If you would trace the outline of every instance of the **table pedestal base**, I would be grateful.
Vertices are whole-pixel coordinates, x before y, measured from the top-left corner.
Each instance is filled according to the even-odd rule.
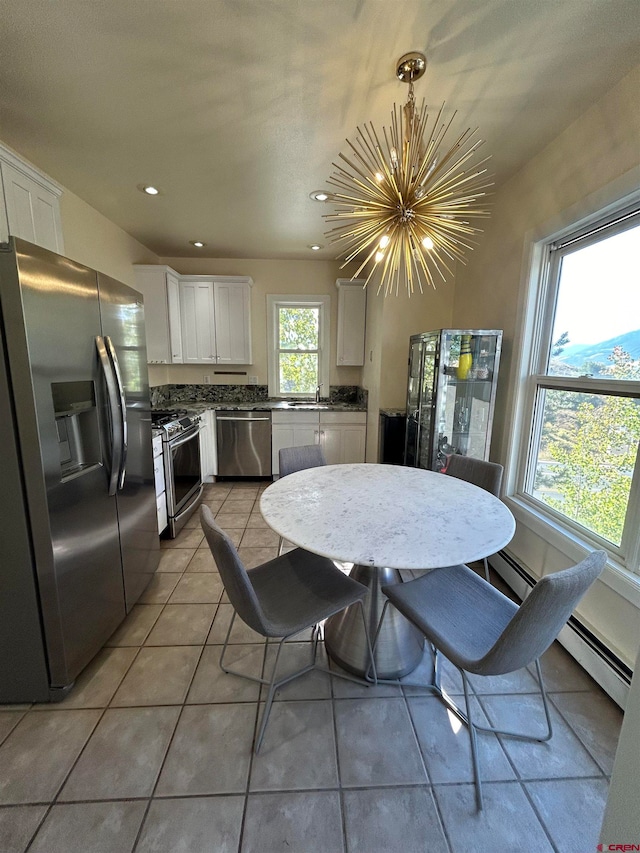
[[[375,657],[378,677],[388,679],[400,678],[415,669],[422,659],[424,647],[424,636],[393,607],[389,607],[377,642]],[[368,650],[359,606],[354,605],[326,620],[324,632],[326,649],[329,655],[336,663],[349,672],[364,677],[369,667]],[[360,565],[355,565],[350,573],[351,577],[368,587],[369,592],[363,603],[372,643],[386,598],[381,591],[382,586],[394,583],[401,583],[402,579],[398,570]]]

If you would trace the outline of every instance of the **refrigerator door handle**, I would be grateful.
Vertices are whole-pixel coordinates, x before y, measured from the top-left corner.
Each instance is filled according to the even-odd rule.
[[[104,340],[111,362],[116,381],[119,400],[120,424],[122,439],[122,446],[118,476],[118,489],[123,490],[126,472],[126,467],[128,444],[128,427],[127,418],[126,401],[119,363],[116,351],[111,339],[109,336],[105,336]]]
[[[102,336],[96,336],[96,346],[106,385],[109,404],[111,427],[111,455],[108,493],[111,497],[116,494],[122,457],[122,442],[121,419],[118,415],[119,402],[118,393],[113,368]]]

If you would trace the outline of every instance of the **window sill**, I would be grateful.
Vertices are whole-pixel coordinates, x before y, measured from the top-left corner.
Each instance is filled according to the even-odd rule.
[[[523,525],[554,548],[566,555],[570,561],[579,562],[589,553],[596,549],[595,545],[548,517],[521,497],[517,496],[504,497],[504,502],[512,512],[518,524]],[[612,555],[609,554],[606,567],[599,580],[640,610],[640,576],[630,571]]]

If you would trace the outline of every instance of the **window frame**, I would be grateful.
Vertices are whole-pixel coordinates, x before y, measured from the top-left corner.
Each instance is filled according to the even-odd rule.
[[[268,370],[268,393],[271,398],[286,399],[315,400],[314,394],[302,393],[281,392],[279,386],[279,354],[280,356],[278,329],[280,308],[319,308],[318,347],[318,384],[322,386],[322,395],[328,397],[329,393],[330,310],[331,302],[329,295],[271,294],[267,297],[267,348]]]
[[[547,372],[551,349],[562,258],[574,247],[585,248],[640,223],[640,194],[634,194],[632,204],[628,199],[594,215],[580,224],[576,223],[533,243],[529,266],[529,288],[523,328],[524,347],[520,365],[519,386],[516,391],[516,414],[511,441],[510,503],[515,512],[524,509],[534,528],[552,528],[555,545],[572,542],[582,550],[601,548],[607,551],[617,566],[632,574],[635,582],[639,580],[640,567],[640,444],[637,452],[620,546],[616,546],[533,496],[533,483],[544,410],[544,390],[563,390],[571,392],[640,398],[640,381],[593,378],[586,376],[554,376]]]

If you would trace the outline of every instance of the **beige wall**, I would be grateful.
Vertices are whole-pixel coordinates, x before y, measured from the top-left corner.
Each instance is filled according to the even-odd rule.
[[[70,191],[65,190],[61,198],[61,214],[64,243],[66,256],[76,261],[106,274],[134,287],[133,263],[157,263],[158,259],[156,255]]]
[[[628,195],[640,187],[640,65],[569,127],[496,192],[492,217],[478,249],[468,257],[468,265],[458,272],[453,311],[453,325],[504,329],[505,336],[491,457],[507,465],[512,487],[515,464],[510,464],[510,437],[520,426],[514,418],[514,392],[519,380],[517,359],[533,244]],[[640,588],[634,579],[626,580],[608,570],[579,607],[580,616],[594,632],[605,640],[629,666],[633,667],[640,642],[640,620],[636,604],[640,599]],[[571,549],[519,516],[517,534],[508,549],[535,577],[571,564]]]

